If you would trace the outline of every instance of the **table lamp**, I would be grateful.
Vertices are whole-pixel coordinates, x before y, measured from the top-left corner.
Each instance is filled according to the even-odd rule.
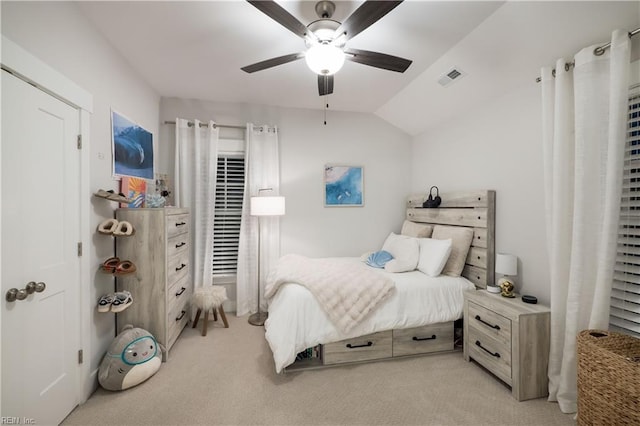
[[[514,288],[514,280],[510,277],[515,277],[517,274],[517,258],[515,255],[498,253],[496,256],[495,268],[495,272],[504,276],[498,280],[498,287],[502,296],[505,297],[515,297],[513,292]]]

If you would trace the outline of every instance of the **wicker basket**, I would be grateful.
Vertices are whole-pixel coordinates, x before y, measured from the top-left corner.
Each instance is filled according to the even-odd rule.
[[[579,333],[577,340],[578,372],[577,377],[578,399],[578,425],[640,425],[640,339],[618,333],[598,330],[585,330]]]

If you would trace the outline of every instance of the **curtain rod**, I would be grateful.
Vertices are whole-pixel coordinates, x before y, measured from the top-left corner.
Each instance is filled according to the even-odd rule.
[[[605,53],[606,49],[610,48],[611,42],[605,44],[594,49],[593,54],[597,56],[600,56]],[[638,28],[628,33],[628,35],[630,38],[639,33],[640,33],[640,28]],[[574,66],[574,62],[565,64],[565,70],[568,71],[570,67]],[[541,81],[541,77],[537,77],[535,81],[538,83]],[[553,69],[552,74],[555,78],[555,69]]]
[[[230,125],[218,124],[214,123],[213,127],[216,128],[232,128],[237,129],[246,130],[245,126]],[[177,123],[174,121],[164,121],[164,124],[170,124],[174,125]],[[200,127],[206,127],[209,125],[206,123],[200,122]],[[195,122],[189,121],[188,124],[189,127],[193,126]]]

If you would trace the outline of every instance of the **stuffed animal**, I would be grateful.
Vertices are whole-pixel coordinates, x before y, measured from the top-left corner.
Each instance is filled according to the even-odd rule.
[[[126,325],[110,345],[99,367],[98,378],[100,385],[107,390],[123,390],[138,385],[152,376],[159,370],[162,361],[166,361],[166,349],[147,331],[140,328],[135,328],[131,325]]]

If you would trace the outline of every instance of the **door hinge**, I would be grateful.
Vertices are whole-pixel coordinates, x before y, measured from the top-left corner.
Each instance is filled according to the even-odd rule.
[[[82,136],[83,135],[79,134],[77,136],[77,149],[82,149]]]
[[[83,351],[81,348],[78,352],[78,364],[83,364]]]
[[[80,257],[82,256],[83,252],[83,246],[82,242],[78,242],[77,245],[77,256]]]

